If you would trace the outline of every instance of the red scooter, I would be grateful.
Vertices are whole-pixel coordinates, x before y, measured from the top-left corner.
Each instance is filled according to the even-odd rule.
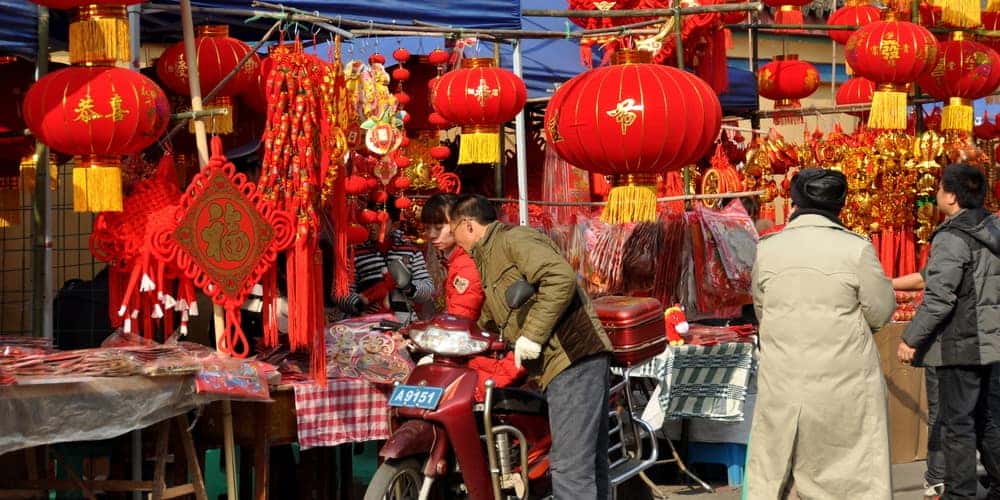
[[[399,329],[422,351],[433,354],[433,362],[416,366],[404,383],[396,385],[389,399],[395,431],[379,452],[384,461],[377,470],[365,494],[365,500],[440,499],[501,500],[551,497],[551,481],[548,458],[551,443],[545,398],[539,392],[515,387],[496,387],[492,380],[485,381],[485,401],[477,404],[475,394],[480,374],[468,366],[469,357],[486,353],[500,357],[509,347],[494,335],[480,330],[471,320],[448,315],[440,315],[427,322],[416,322]],[[652,427],[633,414],[627,375],[611,387],[609,456],[611,490],[653,465],[657,459],[657,446]],[[534,293],[533,286],[521,280],[506,291],[506,301],[511,310],[519,309]],[[397,284],[409,283],[407,274],[389,265]]]

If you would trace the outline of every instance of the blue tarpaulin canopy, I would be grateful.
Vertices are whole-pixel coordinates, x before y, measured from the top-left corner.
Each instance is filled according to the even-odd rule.
[[[580,29],[563,17],[521,17],[521,8],[542,9],[566,9],[566,0],[384,0],[373,1],[347,0],[271,0],[276,3],[333,18],[340,16],[357,21],[407,25],[417,21],[462,29],[464,36],[475,37],[477,29],[521,29],[535,31],[574,31]],[[585,70],[580,60],[578,39],[568,38],[526,39],[521,42],[523,75],[531,98],[548,97],[557,85]],[[26,0],[0,0],[0,50],[33,57],[36,51],[36,6]],[[444,44],[440,37],[381,37],[357,40],[345,46],[346,57],[359,57],[378,50],[388,54],[397,46],[404,46],[414,53],[425,53]],[[730,91],[720,96],[726,115],[744,114],[757,108],[756,80],[751,73],[730,67]],[[177,13],[144,14],[142,25],[144,42],[164,43],[178,41],[182,37]],[[260,34],[260,28],[268,26],[272,22],[266,19],[256,20],[257,29],[249,30],[244,18],[233,15],[195,12],[195,23],[226,23],[233,27],[234,35],[249,41]],[[250,10],[251,0],[193,0],[193,6]],[[58,41],[65,37],[67,16],[64,12],[52,11],[52,42],[58,48],[65,46]],[[511,68],[511,45],[503,44],[501,52],[501,65]],[[483,43],[479,47],[467,49],[467,53],[480,50],[483,55],[492,54],[492,44]],[[176,0],[155,0],[156,4],[177,4]],[[318,55],[325,56],[327,51],[321,48]]]

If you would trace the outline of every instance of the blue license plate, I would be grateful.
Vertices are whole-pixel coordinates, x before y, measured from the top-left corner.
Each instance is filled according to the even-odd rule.
[[[435,387],[399,385],[394,388],[389,400],[389,406],[398,407],[408,407],[432,410],[436,409],[444,392],[442,388]]]

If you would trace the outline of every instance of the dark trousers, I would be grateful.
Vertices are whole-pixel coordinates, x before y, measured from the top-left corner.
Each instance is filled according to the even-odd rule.
[[[945,474],[945,467],[944,454],[941,441],[943,429],[940,418],[939,403],[939,381],[936,367],[925,367],[925,381],[928,404],[928,423],[929,427],[928,440],[928,451],[926,465],[925,481],[930,485],[936,485],[944,482]]]
[[[943,427],[943,446],[945,461],[945,500],[974,499],[977,491],[976,450],[980,450],[981,460],[990,477],[990,500],[1000,500],[1000,413],[1000,363],[986,366],[950,366],[937,368],[939,380],[939,397],[941,420]]]
[[[609,364],[607,355],[598,355],[579,360],[554,378],[549,384],[545,393],[548,404],[549,420],[552,437],[552,448],[549,456],[551,465],[553,493],[555,500],[607,500],[609,496],[608,434]]]

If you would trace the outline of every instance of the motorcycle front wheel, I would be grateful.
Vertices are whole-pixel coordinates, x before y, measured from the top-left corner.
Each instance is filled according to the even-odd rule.
[[[365,493],[364,500],[417,500],[424,478],[422,471],[422,463],[416,458],[412,458],[386,460],[376,471]]]

